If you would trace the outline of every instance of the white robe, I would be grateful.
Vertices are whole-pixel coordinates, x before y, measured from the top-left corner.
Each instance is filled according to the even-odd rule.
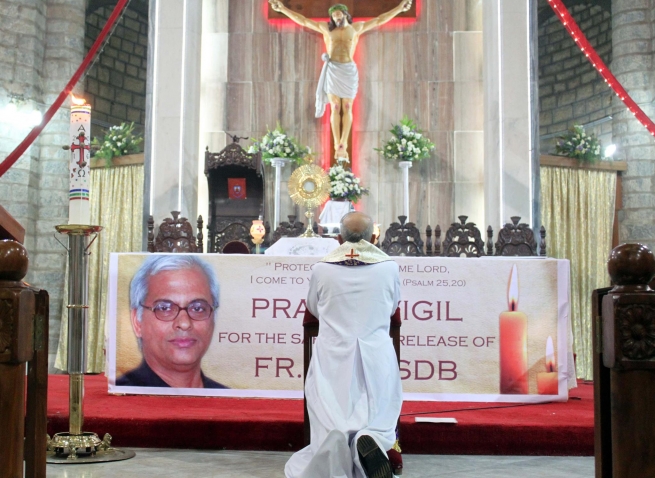
[[[305,386],[305,391],[311,427],[311,444],[293,455],[285,466],[286,478],[364,478],[365,474],[359,462],[355,441],[363,434],[371,435],[384,453],[392,447],[396,439],[395,430],[402,403],[402,390],[397,360],[389,334],[390,318],[398,306],[400,284],[397,264],[391,260],[374,264],[350,266],[318,262],[314,267],[307,302],[307,310],[320,320],[320,330],[314,346]]]

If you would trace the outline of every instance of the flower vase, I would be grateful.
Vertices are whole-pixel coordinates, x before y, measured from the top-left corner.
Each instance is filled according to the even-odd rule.
[[[289,162],[290,160],[286,158],[271,158],[270,163],[275,169],[275,178],[274,201],[274,213],[273,230],[277,229],[279,225],[280,211],[280,197],[281,175],[281,168]]]
[[[400,161],[398,164],[402,171],[403,177],[403,185],[404,191],[403,198],[404,196],[403,209],[403,216],[407,217],[407,221],[409,221],[409,175],[408,171],[412,166],[413,163],[410,161]]]

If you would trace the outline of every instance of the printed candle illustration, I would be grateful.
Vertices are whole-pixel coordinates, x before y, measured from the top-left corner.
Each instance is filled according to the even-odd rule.
[[[538,394],[543,395],[558,395],[558,375],[556,371],[552,338],[549,336],[547,340],[546,351],[546,372],[539,372],[537,375],[537,386]]]
[[[508,311],[502,312],[499,317],[500,367],[500,394],[528,394],[527,340],[527,318],[525,314],[518,311],[518,275],[516,263],[514,264],[511,271],[508,289]]]
[[[69,134],[71,143],[70,148],[69,177],[69,224],[82,225],[90,225],[89,179],[90,171],[89,165],[90,161],[90,141],[91,109],[90,105],[86,104],[84,99],[71,95],[73,103],[71,107],[70,124]]]

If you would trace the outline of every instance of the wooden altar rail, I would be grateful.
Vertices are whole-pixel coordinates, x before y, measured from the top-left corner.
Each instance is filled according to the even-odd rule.
[[[21,281],[27,271],[27,252],[17,239],[23,240],[25,230],[0,206],[0,279],[0,477],[5,478],[46,478],[46,441],[48,362],[48,328],[49,306],[48,293],[28,286]],[[27,362],[27,381],[24,373]]]
[[[613,223],[612,244],[612,248],[619,245],[619,227],[618,212],[623,208],[622,199],[622,173],[627,170],[627,161],[602,161],[595,163],[582,163],[575,159],[560,156],[546,155],[540,156],[540,166],[582,169],[601,171],[613,171],[617,174],[615,198],[615,214]]]
[[[595,290],[592,295],[592,334],[593,338],[595,467],[595,478],[651,478],[655,476],[655,427],[652,420],[655,415],[655,345],[652,339],[655,322],[655,293],[648,285],[655,274],[655,258],[647,247],[639,244],[622,244],[612,251],[608,265],[608,271],[615,287]]]

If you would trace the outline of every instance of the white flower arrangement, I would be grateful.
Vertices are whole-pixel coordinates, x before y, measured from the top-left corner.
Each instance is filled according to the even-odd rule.
[[[412,120],[405,116],[401,121],[390,130],[392,137],[384,144],[382,148],[376,148],[376,151],[380,152],[386,159],[396,161],[419,161],[429,157],[435,146],[423,133]]]
[[[559,137],[556,146],[556,153],[562,155],[582,161],[592,163],[601,159],[601,141],[593,134],[587,134],[582,125],[574,125],[564,135]]]
[[[248,153],[252,153],[261,152],[264,163],[269,165],[272,158],[282,158],[289,159],[299,165],[303,163],[305,157],[311,154],[310,148],[300,146],[294,138],[288,135],[282,127],[278,124],[275,129],[266,133],[260,141],[256,141],[248,148]]]
[[[102,141],[97,138],[93,138],[91,145],[97,149],[93,157],[105,159],[109,163],[113,157],[137,153],[141,151],[140,145],[143,141],[143,135],[133,133],[134,127],[134,122],[128,123],[121,123],[120,125],[110,127],[106,132]]]
[[[342,165],[335,165],[330,168],[328,173],[330,181],[330,199],[334,200],[343,199],[356,203],[364,195],[369,195],[369,189],[362,186],[359,179],[349,170],[344,169]]]

